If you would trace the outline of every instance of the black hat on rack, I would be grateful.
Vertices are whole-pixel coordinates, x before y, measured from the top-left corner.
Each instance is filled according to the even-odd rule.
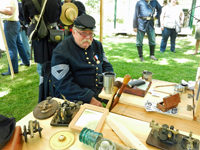
[[[95,24],[95,20],[92,16],[88,15],[82,15],[78,17],[74,20],[74,27],[75,27],[81,30],[94,30],[96,28]]]

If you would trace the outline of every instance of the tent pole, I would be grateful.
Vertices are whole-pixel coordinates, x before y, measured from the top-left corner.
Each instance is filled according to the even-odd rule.
[[[100,0],[100,42],[103,43],[103,8],[104,0]]]
[[[5,47],[8,61],[11,73],[12,78],[14,78],[14,73],[12,63],[11,61],[9,52],[6,39],[5,36],[4,29],[3,31],[1,16],[0,18],[0,28],[2,35],[3,40]]]

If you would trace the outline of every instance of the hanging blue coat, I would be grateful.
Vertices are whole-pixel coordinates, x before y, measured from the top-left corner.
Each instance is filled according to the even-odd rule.
[[[32,44],[34,51],[34,56],[35,62],[42,64],[43,64],[46,62],[51,61],[53,49],[57,46],[48,41],[48,36],[46,37],[38,41],[39,40],[34,40],[33,39]],[[59,22],[59,20],[62,10],[62,5],[61,0],[48,0],[46,4],[45,9],[44,16],[46,24],[48,23],[52,23]],[[26,20],[28,23],[28,25],[31,21],[30,18],[33,18],[35,14],[39,14],[39,13],[33,3],[32,0],[22,0],[22,6],[24,11],[24,15]],[[43,0],[38,0],[39,4],[41,4],[41,1]]]

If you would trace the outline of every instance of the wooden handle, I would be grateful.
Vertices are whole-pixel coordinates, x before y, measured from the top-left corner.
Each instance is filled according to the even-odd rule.
[[[159,92],[167,94],[172,95],[172,93],[170,93],[162,91],[156,90],[154,89],[153,91]]]
[[[113,105],[112,103],[112,108],[111,109],[117,104],[122,93],[126,85],[127,85],[131,78],[131,76],[127,74],[127,75],[124,76],[124,79],[121,87],[115,99],[114,100]]]
[[[127,85],[131,78],[131,76],[127,74],[128,75],[125,75],[123,82],[123,84]]]
[[[112,95],[109,100],[106,106],[106,108],[110,110],[110,107],[114,98],[114,97],[116,94],[119,88],[115,86],[113,88]]]
[[[170,84],[168,85],[163,85],[155,86],[155,88],[158,87],[162,87],[171,86],[178,85],[176,84]]]
[[[131,78],[131,76],[127,74],[127,75],[124,76],[124,79],[121,87],[118,93],[117,97],[120,97],[126,85],[127,85]]]
[[[117,95],[113,102],[111,109],[115,107],[114,106],[118,103],[119,99],[119,97]]]

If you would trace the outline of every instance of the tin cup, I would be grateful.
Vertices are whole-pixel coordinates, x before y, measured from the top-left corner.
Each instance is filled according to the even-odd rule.
[[[182,84],[178,84],[174,86],[174,94],[179,93],[181,95],[184,91],[184,86],[180,85]]]
[[[153,73],[149,71],[145,70],[142,72],[142,79],[146,79],[144,80],[147,81],[152,82],[152,77]]]
[[[180,85],[184,87],[183,92],[184,93],[186,93],[188,88],[188,84],[185,84],[181,83]]]
[[[110,94],[112,93],[113,88],[116,76],[117,75],[113,72],[105,72],[101,74],[99,74],[99,78],[101,76],[103,76],[103,82],[99,82],[99,84],[103,84],[104,89],[105,93]]]

